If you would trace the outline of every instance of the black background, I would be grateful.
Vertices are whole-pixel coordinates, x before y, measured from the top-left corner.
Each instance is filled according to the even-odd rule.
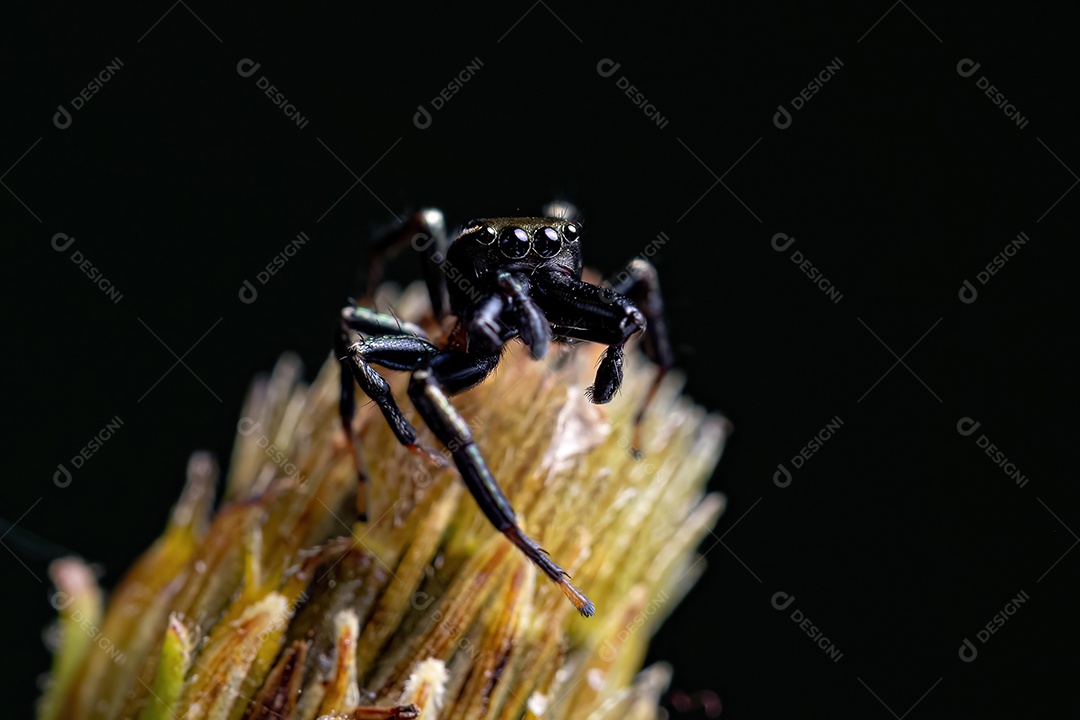
[[[736,429],[710,487],[725,492],[730,506],[705,544],[709,570],[654,640],[650,657],[674,664],[673,689],[693,706],[719,696],[725,717],[935,717],[1075,714],[1076,642],[1077,495],[1065,451],[1075,445],[1075,304],[1077,177],[1075,17],[1053,10],[871,3],[856,9],[787,5],[628,8],[512,3],[484,10],[449,6],[222,10],[203,3],[132,8],[41,7],[3,22],[4,109],[0,202],[5,249],[7,381],[16,401],[5,415],[6,479],[2,482],[5,684],[30,706],[35,678],[49,666],[40,633],[53,616],[45,570],[49,558],[71,551],[101,565],[106,588],[161,531],[191,450],[209,448],[226,460],[247,383],[286,349],[298,350],[312,372],[327,353],[336,311],[360,285],[368,237],[408,210],[437,205],[453,223],[472,216],[533,213],[552,196],[570,198],[585,212],[588,264],[613,273],[663,231],[671,240],[656,253],[679,362],[695,400],[730,417]],[[124,427],[60,489],[52,473],[116,415]],[[302,230],[312,239],[245,305],[237,292]],[[124,65],[61,131],[52,116],[117,56]],[[772,476],[836,416],[844,425],[781,489]],[[772,117],[836,57],[843,66],[781,131]],[[483,65],[422,130],[412,117],[476,57]],[[77,248],[124,296],[114,305],[68,258]],[[255,85],[264,74],[310,122],[300,130]],[[1022,230],[1031,240],[984,286],[975,277]],[[1030,479],[1021,488],[975,445],[983,434]],[[1022,591],[1031,598],[984,645],[975,634]],[[985,75],[1030,122],[1020,129],[975,84]],[[799,250],[844,296],[834,304],[789,258]],[[834,663],[791,618],[796,608],[844,654]],[[669,121],[661,130],[616,85],[623,76]],[[955,429],[962,416],[983,423],[970,438]],[[971,664],[957,656],[965,637],[980,649]],[[77,239],[64,254],[49,245],[61,231]],[[957,297],[965,278],[980,290],[974,304]],[[416,258],[401,257],[391,274],[408,278]],[[797,238],[784,253],[769,244],[776,232]],[[971,78],[956,71],[964,57],[982,64]],[[785,612],[770,603],[778,591],[796,597]],[[261,64],[249,79],[235,68],[246,57]],[[610,78],[596,71],[605,57],[621,64]]]

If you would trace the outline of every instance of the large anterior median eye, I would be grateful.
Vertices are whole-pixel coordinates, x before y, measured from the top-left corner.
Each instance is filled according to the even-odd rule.
[[[561,250],[561,240],[559,234],[554,228],[548,227],[542,227],[535,233],[534,242],[534,248],[538,255],[543,258],[550,258],[555,256]]]
[[[527,232],[523,229],[511,226],[503,229],[498,236],[498,241],[501,252],[508,258],[513,259],[519,259],[525,257],[529,250],[530,242]]]

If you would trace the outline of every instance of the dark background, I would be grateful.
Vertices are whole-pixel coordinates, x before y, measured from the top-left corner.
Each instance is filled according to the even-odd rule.
[[[1075,17],[1059,10],[869,3],[856,10],[797,4],[695,8],[656,3],[649,11],[525,1],[482,10],[444,5],[229,10],[168,0],[136,9],[43,6],[4,19],[0,215],[4,230],[5,346],[12,406],[5,417],[6,475],[0,494],[5,613],[4,682],[27,705],[6,711],[27,716],[35,679],[49,667],[40,633],[53,616],[45,571],[49,559],[71,551],[101,565],[106,588],[161,531],[192,450],[208,447],[226,462],[247,383],[288,348],[300,352],[312,372],[326,355],[337,310],[360,286],[368,237],[410,209],[437,205],[453,223],[478,215],[532,213],[554,195],[571,199],[585,212],[588,264],[613,273],[663,231],[671,240],[656,253],[678,358],[696,400],[730,417],[736,428],[712,484],[730,503],[706,549],[709,570],[654,641],[650,657],[674,664],[675,717],[702,717],[722,703],[724,717],[903,717],[1075,715],[1078,499],[1065,449],[1075,447],[1075,303],[1077,178]],[[61,489],[52,474],[115,415],[125,424]],[[61,131],[52,117],[117,56],[124,65]],[[781,131],[772,117],[836,57],[843,66]],[[411,119],[475,57],[483,65],[422,130]],[[844,425],[780,488],[773,476],[834,417]],[[254,276],[302,230],[312,239],[264,286]],[[1031,240],[984,286],[975,277],[1022,230]],[[115,305],[68,258],[77,249],[124,295]],[[264,74],[309,121],[299,129],[255,85]],[[975,84],[985,75],[1030,122],[1020,129]],[[843,294],[835,304],[789,259],[797,249]],[[984,644],[975,635],[1021,591],[1031,598]],[[983,434],[1029,479],[1021,488],[975,444]],[[844,654],[835,663],[790,617],[797,608]],[[668,122],[660,129],[616,85],[622,76],[639,89]],[[965,278],[980,291],[974,304],[957,297]],[[77,241],[63,254],[49,244],[61,231]],[[259,289],[251,305],[237,298],[245,278]],[[955,429],[963,416],[982,422],[970,438]],[[797,238],[784,253],[769,244],[776,232]],[[390,268],[401,279],[416,270],[412,256]],[[251,78],[236,73],[244,57],[262,64]],[[967,664],[957,654],[965,637],[979,649]],[[964,57],[982,64],[970,78],[956,71]],[[610,78],[596,71],[605,57],[621,64]],[[771,604],[779,591],[796,598],[784,612]]]

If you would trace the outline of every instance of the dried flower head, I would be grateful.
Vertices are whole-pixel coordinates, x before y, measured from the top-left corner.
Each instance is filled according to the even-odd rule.
[[[665,665],[640,669],[650,636],[704,570],[695,549],[723,509],[722,497],[703,492],[725,438],[727,423],[681,397],[677,373],[666,378],[643,425],[644,460],[630,455],[632,416],[650,383],[652,370],[640,353],[629,361],[622,395],[606,407],[594,406],[582,397],[596,356],[586,344],[539,363],[512,346],[495,376],[455,400],[526,531],[561,560],[597,605],[596,617],[581,619],[556,587],[490,526],[452,469],[433,470],[399,444],[374,406],[361,408],[356,426],[370,478],[368,522],[354,522],[357,491],[354,466],[337,418],[338,362],[330,357],[311,386],[304,385],[296,357],[284,355],[269,377],[256,379],[244,409],[220,507],[212,512],[217,466],[201,452],[190,460],[186,485],[162,537],[138,559],[104,605],[92,573],[77,559],[58,560],[51,568],[62,638],[39,714],[40,719],[240,720],[338,718],[653,718],[670,675]],[[427,308],[421,287],[390,298],[400,316],[419,321]],[[398,393],[405,377],[391,379]]]

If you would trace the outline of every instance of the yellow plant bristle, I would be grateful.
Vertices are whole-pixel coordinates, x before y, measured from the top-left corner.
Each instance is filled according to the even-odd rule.
[[[38,718],[74,720],[141,718],[314,720],[318,718],[655,718],[671,672],[663,665],[641,670],[649,639],[704,569],[695,549],[723,511],[723,498],[704,489],[727,436],[728,423],[684,398],[678,372],[665,377],[641,426],[642,459],[633,458],[634,417],[657,371],[640,352],[628,352],[623,390],[608,406],[594,406],[584,397],[600,348],[555,346],[542,362],[512,343],[494,375],[477,387],[452,399],[513,506],[522,530],[574,578],[563,587],[550,580],[489,523],[451,466],[437,468],[399,444],[377,408],[358,394],[357,432],[367,478],[367,521],[357,521],[357,470],[338,417],[339,363],[331,356],[309,386],[295,357],[284,355],[270,375],[256,379],[241,415],[221,507],[210,513],[217,468],[204,453],[193,456],[183,494],[162,537],[127,572],[104,607],[90,569],[76,559],[57,561],[51,575],[69,605],[58,604],[63,638]],[[422,322],[428,306],[421,286],[398,293],[386,288],[376,303],[413,322]],[[442,448],[406,401],[405,373],[385,373],[424,447]],[[571,587],[587,595],[597,610],[591,619],[578,615],[585,602]],[[72,612],[91,619],[97,635],[91,638]]]

